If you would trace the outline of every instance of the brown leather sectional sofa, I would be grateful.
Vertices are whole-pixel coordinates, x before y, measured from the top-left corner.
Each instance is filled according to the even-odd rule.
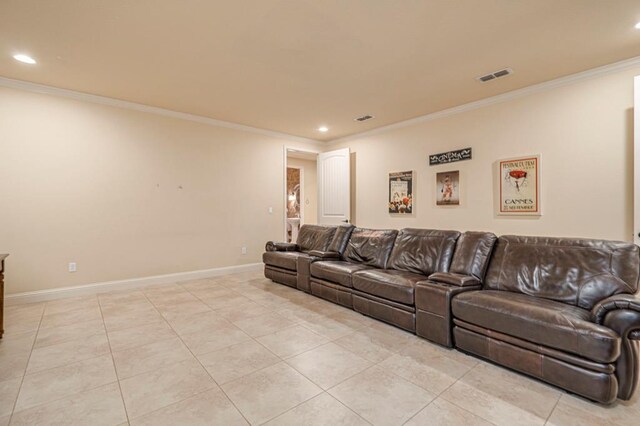
[[[611,403],[617,398],[629,400],[636,389],[639,374],[640,300],[637,296],[640,271],[640,249],[633,244],[598,240],[511,236],[497,237],[492,233],[447,231],[422,229],[374,230],[348,226],[332,227],[303,225],[296,244],[267,243],[267,251],[263,256],[266,277],[334,302],[407,330],[436,343],[471,353],[537,378],[598,402]]]

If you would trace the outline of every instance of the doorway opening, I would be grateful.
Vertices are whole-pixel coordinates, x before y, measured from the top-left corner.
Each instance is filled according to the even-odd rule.
[[[317,224],[317,202],[318,198],[317,191],[317,152],[305,151],[285,147],[285,159],[284,163],[285,173],[284,198],[285,202],[284,211],[285,242],[296,242],[300,227],[304,224]]]

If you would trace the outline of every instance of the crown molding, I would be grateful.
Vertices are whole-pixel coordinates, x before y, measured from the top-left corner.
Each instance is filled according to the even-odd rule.
[[[324,146],[319,141],[283,133],[201,116],[137,103],[118,99],[81,92],[4,77],[0,76],[0,87],[3,87],[62,97],[70,99],[153,114],[220,127],[243,131],[284,140],[302,143],[311,144],[315,146]]]
[[[491,97],[482,99],[450,108],[403,121],[343,137],[326,142],[326,146],[330,146],[345,142],[386,132],[454,115],[519,98],[586,80],[605,75],[611,74],[640,65],[640,56],[584,71],[511,91]]]

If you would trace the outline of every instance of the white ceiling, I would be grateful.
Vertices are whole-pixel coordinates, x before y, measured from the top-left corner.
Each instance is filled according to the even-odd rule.
[[[319,140],[331,140],[640,55],[640,31],[633,27],[640,19],[640,0],[224,0],[0,0],[0,76],[110,97]],[[505,67],[512,67],[516,74],[483,85],[475,77]],[[31,66],[13,61],[12,54],[29,53],[39,62]],[[353,122],[355,117],[371,113],[377,118],[363,123]],[[326,124],[331,130],[322,134],[316,129]]]

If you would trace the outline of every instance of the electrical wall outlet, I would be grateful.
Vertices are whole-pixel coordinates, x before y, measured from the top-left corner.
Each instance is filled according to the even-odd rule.
[[[241,249],[241,253],[242,255],[246,255],[247,253],[247,247],[244,247],[244,245]]]
[[[273,214],[273,207],[269,207],[268,209],[268,213],[271,214]]]
[[[77,270],[77,264],[74,262],[70,262],[68,265],[68,272],[76,272]]]

